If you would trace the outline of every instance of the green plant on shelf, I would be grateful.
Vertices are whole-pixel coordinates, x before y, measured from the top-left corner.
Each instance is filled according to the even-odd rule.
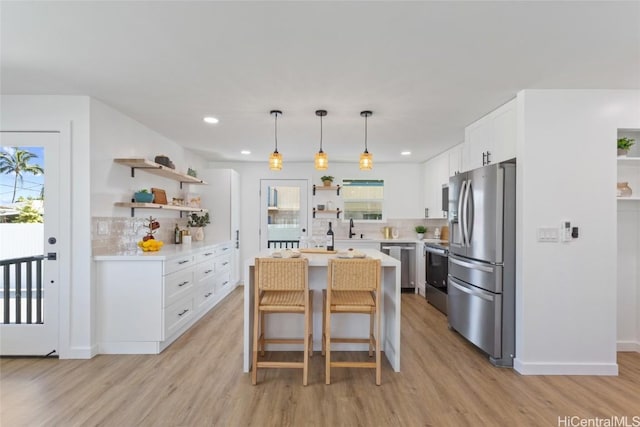
[[[415,232],[419,234],[423,234],[427,232],[427,228],[425,226],[419,225],[415,227]]]
[[[635,144],[634,139],[626,137],[622,137],[617,140],[617,148],[620,150],[628,150]]]
[[[208,224],[210,224],[210,219],[209,214],[208,212],[203,215],[199,215],[195,213],[190,214],[188,222],[188,226],[191,227],[204,227]]]

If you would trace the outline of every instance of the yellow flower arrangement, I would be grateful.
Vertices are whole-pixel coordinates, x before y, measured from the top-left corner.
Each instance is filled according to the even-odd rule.
[[[159,251],[162,246],[163,246],[163,242],[159,240],[151,239],[149,239],[145,241],[140,241],[139,240],[138,245],[144,252],[155,251]]]

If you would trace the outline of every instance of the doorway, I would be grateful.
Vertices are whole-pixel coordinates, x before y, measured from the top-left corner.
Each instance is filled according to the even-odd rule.
[[[57,260],[57,246],[61,219],[60,210],[60,132],[6,132],[1,132],[0,159],[0,204],[3,208],[0,226],[0,307],[0,355],[46,355],[55,354],[59,345],[59,266]]]
[[[261,211],[260,218],[260,251],[270,248],[298,248],[300,237],[307,235],[308,201],[308,180],[261,180],[260,203]]]

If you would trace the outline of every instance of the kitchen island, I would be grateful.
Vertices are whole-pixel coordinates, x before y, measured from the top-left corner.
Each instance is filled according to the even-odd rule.
[[[381,260],[382,269],[381,280],[382,295],[381,312],[381,329],[380,334],[381,348],[396,373],[400,371],[400,337],[401,315],[400,265],[399,261],[375,249],[361,249],[369,257]],[[322,327],[322,289],[326,289],[328,260],[337,256],[333,254],[324,254],[306,253],[301,255],[309,260],[309,289],[314,290],[313,309],[313,349],[321,351]],[[244,371],[249,373],[252,349],[254,283],[254,266],[256,257],[269,257],[271,252],[267,250],[247,259],[244,264],[245,287],[244,292],[244,350],[243,367]],[[266,323],[266,335],[282,337],[298,337],[303,335],[303,323],[298,316],[291,314],[271,314]],[[336,337],[345,336],[367,336],[369,325],[369,316],[349,314],[343,314],[332,319],[333,330]],[[332,349],[338,351],[368,351],[368,344],[332,343]],[[292,345],[277,345],[276,350],[301,350],[300,346]]]

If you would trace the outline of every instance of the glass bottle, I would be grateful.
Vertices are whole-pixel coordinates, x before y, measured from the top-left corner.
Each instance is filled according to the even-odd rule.
[[[327,232],[327,250],[329,251],[333,251],[334,249],[334,233],[332,229],[332,224],[333,223],[329,222],[329,228]]]
[[[176,223],[174,231],[174,243],[176,244],[180,244],[182,241],[182,237],[181,232],[179,228],[177,223]]]

